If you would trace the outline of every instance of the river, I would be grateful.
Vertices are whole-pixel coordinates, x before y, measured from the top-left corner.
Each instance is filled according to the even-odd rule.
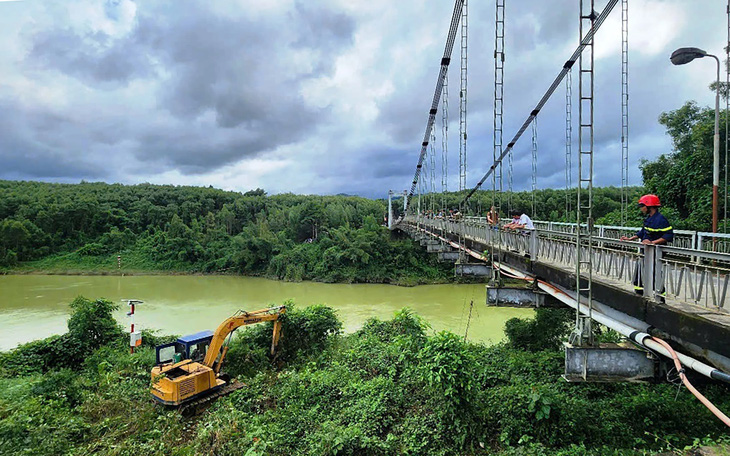
[[[281,303],[292,298],[297,305],[325,304],[337,310],[347,332],[356,331],[370,316],[389,320],[398,309],[409,307],[425,318],[435,331],[445,329],[464,335],[471,301],[475,302],[468,334],[470,341],[492,343],[502,340],[504,322],[513,317],[530,317],[533,311],[529,309],[491,308],[485,307],[485,285],[427,285],[411,287],[371,284],[327,284],[311,282],[293,283],[256,278],[232,276],[87,276],[0,275],[0,350],[8,350],[21,343],[65,332],[70,309],[68,305],[78,294],[94,300],[101,297],[115,301],[130,298],[144,300],[135,313],[135,324],[142,329],[156,329],[169,334],[186,334],[214,328],[238,309],[253,310]],[[129,324],[126,305],[117,312],[116,319],[127,328]]]

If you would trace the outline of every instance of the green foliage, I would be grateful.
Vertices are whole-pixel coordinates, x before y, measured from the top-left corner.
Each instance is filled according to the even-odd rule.
[[[91,301],[79,295],[70,305],[72,312],[68,322],[68,333],[59,336],[55,335],[44,339],[22,344],[10,352],[0,353],[0,375],[10,376],[38,372],[42,373],[52,369],[68,368],[78,370],[90,353],[103,346],[123,338],[123,332],[114,319],[112,312],[119,307],[110,301],[102,299]]]
[[[714,121],[714,109],[700,107],[694,102],[688,102],[679,109],[661,114],[658,121],[664,126],[672,140],[674,149],[671,153],[663,154],[653,161],[643,160],[640,166],[644,183],[648,191],[659,195],[665,207],[663,211],[672,222],[675,228],[707,231],[711,228],[712,212],[712,168]],[[720,130],[720,144],[725,144],[724,129]],[[724,173],[725,164],[721,163],[720,175]],[[721,113],[721,125],[727,113]]]
[[[386,212],[385,202],[345,196],[299,196],[290,194],[269,196],[261,188],[240,194],[208,188],[161,186],[146,184],[130,186],[98,183],[64,184],[0,181],[0,267],[27,270],[118,272],[117,255],[121,257],[122,271],[151,270],[255,275],[293,281],[358,282],[412,284],[452,280],[451,271],[405,236],[392,233],[378,223]]]
[[[72,368],[49,365],[41,371],[18,370],[0,378],[0,455],[98,454],[103,455],[163,454],[270,455],[450,455],[639,456],[661,451],[692,451],[699,446],[724,442],[726,429],[691,394],[668,384],[568,384],[561,379],[563,355],[559,350],[526,351],[503,344],[488,347],[469,343],[446,331],[431,335],[422,319],[406,308],[387,321],[372,319],[354,334],[341,335],[341,325],[332,310],[321,306],[289,310],[282,341],[289,345],[287,354],[272,364],[267,357],[272,327],[260,324],[240,333],[228,354],[229,366],[244,366],[246,387],[220,399],[200,416],[186,421],[178,412],[154,405],[149,396],[149,372],[154,363],[153,344],[171,339],[147,333],[145,344],[130,355],[124,340],[110,342],[85,352],[84,360]],[[730,396],[725,385],[704,384],[701,391],[722,410],[730,409]],[[88,335],[88,301],[76,306],[77,317],[74,329]],[[263,362],[246,364],[244,346],[264,352]],[[3,370],[7,359],[21,349],[0,354]]]
[[[337,318],[336,311],[329,307],[321,305],[310,306],[300,310],[290,301],[286,301],[287,311],[280,319],[282,326],[281,336],[275,357],[280,362],[292,362],[301,358],[313,357],[325,350],[333,336],[340,334],[342,327],[341,321]],[[225,369],[228,374],[235,376],[251,376],[263,367],[269,360],[273,329],[273,321],[251,327],[242,332],[231,342]]]
[[[536,309],[534,318],[530,319],[512,318],[505,323],[505,333],[511,346],[519,349],[533,351],[558,349],[570,330],[570,326],[574,313],[568,309],[558,309],[541,307]]]

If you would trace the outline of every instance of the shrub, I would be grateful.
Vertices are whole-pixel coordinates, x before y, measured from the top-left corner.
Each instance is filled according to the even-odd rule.
[[[287,312],[280,317],[282,328],[281,336],[276,353],[276,359],[283,363],[293,362],[300,358],[311,356],[321,353],[327,346],[330,337],[339,334],[342,329],[342,324],[337,317],[335,309],[321,305],[316,305],[300,309],[296,308],[291,301],[286,301]],[[235,376],[240,375],[251,376],[268,362],[273,332],[273,321],[251,327],[240,333],[231,343],[226,362],[226,371]]]
[[[570,331],[573,315],[573,311],[567,309],[541,308],[536,309],[534,319],[512,318],[505,323],[505,332],[510,346],[524,350],[534,351],[545,350],[553,350],[561,347],[562,342]]]

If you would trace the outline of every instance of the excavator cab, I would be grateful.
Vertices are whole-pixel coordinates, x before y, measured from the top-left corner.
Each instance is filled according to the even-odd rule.
[[[170,363],[176,363],[186,359],[198,362],[202,361],[207,353],[208,348],[214,335],[213,331],[207,330],[181,337],[174,342],[156,346],[156,364],[159,365]]]

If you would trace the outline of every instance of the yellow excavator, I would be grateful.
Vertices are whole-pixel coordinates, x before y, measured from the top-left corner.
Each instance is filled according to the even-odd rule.
[[[239,327],[267,321],[274,321],[271,351],[273,357],[281,335],[281,317],[286,311],[286,305],[249,312],[242,312],[227,319],[213,332],[208,330],[179,338],[174,342],[156,346],[156,364],[151,373],[152,380],[151,393],[156,401],[165,405],[179,407],[185,411],[194,410],[199,406],[209,402],[216,398],[241,388],[243,384],[232,380],[225,374],[221,373],[221,368],[228,349],[227,339]]]

